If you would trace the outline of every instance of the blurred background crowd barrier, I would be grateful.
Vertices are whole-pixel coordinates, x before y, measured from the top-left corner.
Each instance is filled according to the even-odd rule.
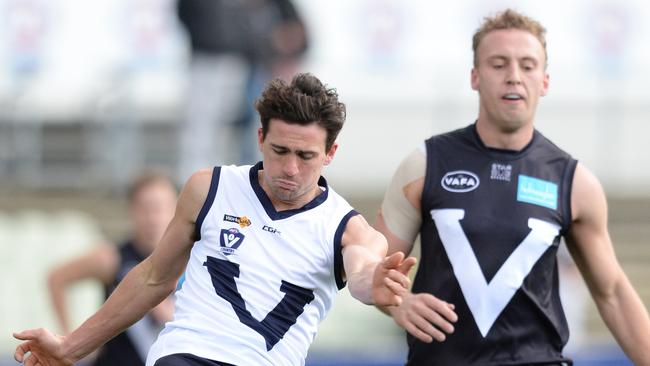
[[[547,28],[550,82],[550,94],[541,100],[536,125],[543,133],[586,165],[601,179],[610,200],[611,231],[619,258],[647,307],[650,303],[650,168],[650,149],[648,145],[650,105],[650,44],[650,4],[641,0],[605,0],[550,3],[536,1],[474,0],[447,2],[381,0],[292,1],[303,24],[303,48],[293,64],[267,63],[261,74],[259,64],[250,62],[242,97],[241,121],[264,80],[298,70],[311,72],[339,91],[349,113],[335,161],[324,171],[330,183],[372,221],[386,185],[399,160],[430,135],[470,124],[477,115],[477,98],[468,81],[472,64],[471,36],[483,16],[510,6],[540,20]],[[157,167],[174,174],[179,185],[188,177],[181,165],[183,128],[191,85],[192,46],[186,28],[178,21],[176,0],[0,0],[0,365],[9,358],[16,344],[10,332],[35,325],[56,328],[47,296],[45,274],[54,265],[87,249],[103,236],[120,241],[127,231],[124,191],[131,178],[144,168]],[[405,358],[404,335],[387,316],[353,302],[345,290],[319,333],[308,364],[397,365]],[[565,298],[574,325],[571,349],[581,365],[629,365],[607,333],[579,278],[569,282]],[[101,303],[101,288],[81,286],[70,294],[78,323]],[[230,144],[215,160],[238,163],[255,140],[254,126],[226,139]],[[296,29],[290,27],[280,52],[300,42]],[[204,95],[215,100],[234,97],[235,89],[225,88]],[[250,24],[257,25],[269,20],[257,12]],[[269,32],[267,41],[273,45],[275,32]],[[573,279],[570,269],[563,278]]]

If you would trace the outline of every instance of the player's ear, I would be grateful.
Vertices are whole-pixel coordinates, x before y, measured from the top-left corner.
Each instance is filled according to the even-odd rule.
[[[472,68],[471,73],[471,86],[473,90],[478,91],[479,85],[479,83],[478,72],[476,68]]]
[[[550,77],[548,73],[545,73],[544,76],[543,80],[542,89],[540,95],[543,96],[547,95],[549,86]]]
[[[258,128],[258,146],[261,153],[262,151],[262,147],[264,139],[262,127]]]
[[[328,165],[331,163],[338,148],[338,145],[335,141],[330,148],[329,151],[327,151],[325,160],[324,165]]]

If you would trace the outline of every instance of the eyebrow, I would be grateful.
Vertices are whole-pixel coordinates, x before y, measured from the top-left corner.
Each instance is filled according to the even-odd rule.
[[[270,145],[275,149],[279,149],[290,150],[287,147],[271,143]]]

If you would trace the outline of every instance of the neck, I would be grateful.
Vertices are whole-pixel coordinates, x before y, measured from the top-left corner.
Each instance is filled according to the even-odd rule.
[[[479,118],[476,124],[477,133],[485,146],[492,148],[507,150],[518,151],[522,150],[529,144],[533,137],[534,129],[532,122],[511,130],[502,128],[493,123],[488,122]]]

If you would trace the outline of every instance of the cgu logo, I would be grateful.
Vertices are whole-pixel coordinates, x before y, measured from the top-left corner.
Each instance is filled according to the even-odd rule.
[[[480,181],[477,175],[473,173],[466,171],[454,171],[446,173],[442,179],[441,183],[444,189],[451,192],[457,192],[459,193],[472,191],[478,187],[480,183]]]

